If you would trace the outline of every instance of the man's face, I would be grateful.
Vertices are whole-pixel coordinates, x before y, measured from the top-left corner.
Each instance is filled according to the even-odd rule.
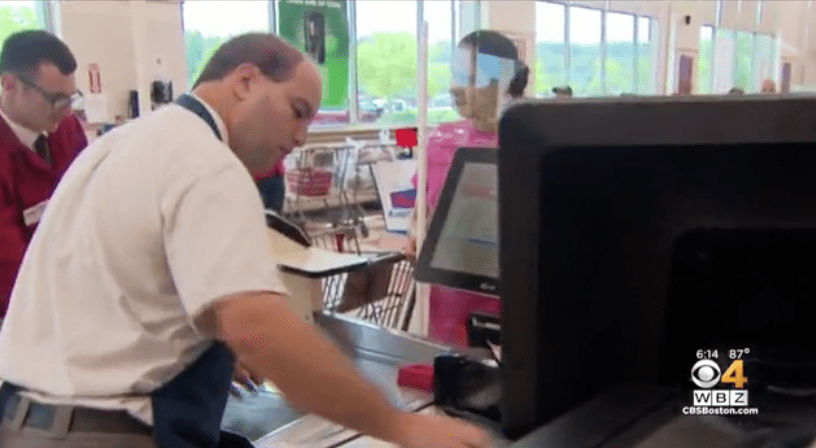
[[[75,77],[73,73],[65,75],[60,72],[56,65],[44,61],[33,73],[27,74],[6,73],[2,75],[3,95],[7,97],[6,104],[13,119],[25,127],[37,132],[53,132],[64,117],[71,113],[71,99],[76,93]]]
[[[267,78],[255,67],[239,69],[253,72],[238,81],[236,96],[240,97],[227,121],[230,145],[236,154],[252,173],[271,168],[282,158],[295,148],[304,144],[307,136],[308,127],[319,107],[322,90],[322,81],[318,70],[310,61],[304,60],[299,63],[288,81],[277,83]]]

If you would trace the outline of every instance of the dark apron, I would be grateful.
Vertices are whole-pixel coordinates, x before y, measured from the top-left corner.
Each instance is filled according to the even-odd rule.
[[[154,440],[160,448],[253,448],[252,444],[243,437],[220,430],[222,420],[231,384],[234,358],[232,354],[223,344],[215,342],[186,369],[151,394],[154,423]],[[183,95],[177,100],[177,104],[191,111],[203,119],[211,128],[217,137],[222,139],[213,119],[204,106],[191,96]],[[21,390],[18,386],[6,383],[0,389],[0,416],[9,397]]]
[[[284,176],[276,174],[267,178],[261,179],[256,182],[258,188],[263,202],[266,209],[270,209],[279,213],[282,211],[285,200],[285,185]]]
[[[154,422],[154,439],[160,448],[251,448],[252,444],[241,436],[219,430],[226,405],[232,379],[234,358],[231,352],[221,343],[216,342],[207,350],[190,366],[170,381],[152,393],[152,403]],[[192,96],[182,95],[177,99],[176,103],[194,113],[207,123],[218,138],[222,138],[213,118],[204,106]]]

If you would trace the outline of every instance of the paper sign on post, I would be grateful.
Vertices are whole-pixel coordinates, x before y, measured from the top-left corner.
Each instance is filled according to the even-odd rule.
[[[416,170],[417,166],[416,160],[399,160],[391,162],[378,162],[372,166],[373,174],[385,219],[386,231],[406,234],[410,225],[412,211],[414,207],[417,191],[411,182],[411,178]]]
[[[88,123],[95,124],[110,122],[110,117],[107,97],[103,94],[96,93],[94,94],[90,94],[85,97],[85,114]]]

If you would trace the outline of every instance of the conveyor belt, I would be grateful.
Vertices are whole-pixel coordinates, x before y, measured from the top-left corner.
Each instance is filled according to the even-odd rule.
[[[394,404],[410,411],[416,411],[431,405],[433,397],[430,393],[396,386],[398,366],[407,363],[431,363],[437,354],[450,350],[446,347],[434,344],[397,332],[339,316],[321,315],[314,320],[353,360],[364,376],[386,393]],[[308,415],[291,408],[280,395],[265,391],[255,394],[243,393],[242,398],[230,397],[222,426],[225,429],[241,434],[253,441],[257,447],[279,447],[282,443],[313,448],[328,448],[340,445],[360,437],[357,432],[348,430],[326,420],[313,415]]]

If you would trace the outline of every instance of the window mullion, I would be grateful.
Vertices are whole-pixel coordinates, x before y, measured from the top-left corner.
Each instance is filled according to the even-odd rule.
[[[359,104],[357,66],[357,54],[356,9],[357,0],[352,0],[347,3],[349,42],[349,61],[352,61],[349,65],[349,78],[350,82],[349,97],[349,127],[358,124],[359,120],[358,108]]]

